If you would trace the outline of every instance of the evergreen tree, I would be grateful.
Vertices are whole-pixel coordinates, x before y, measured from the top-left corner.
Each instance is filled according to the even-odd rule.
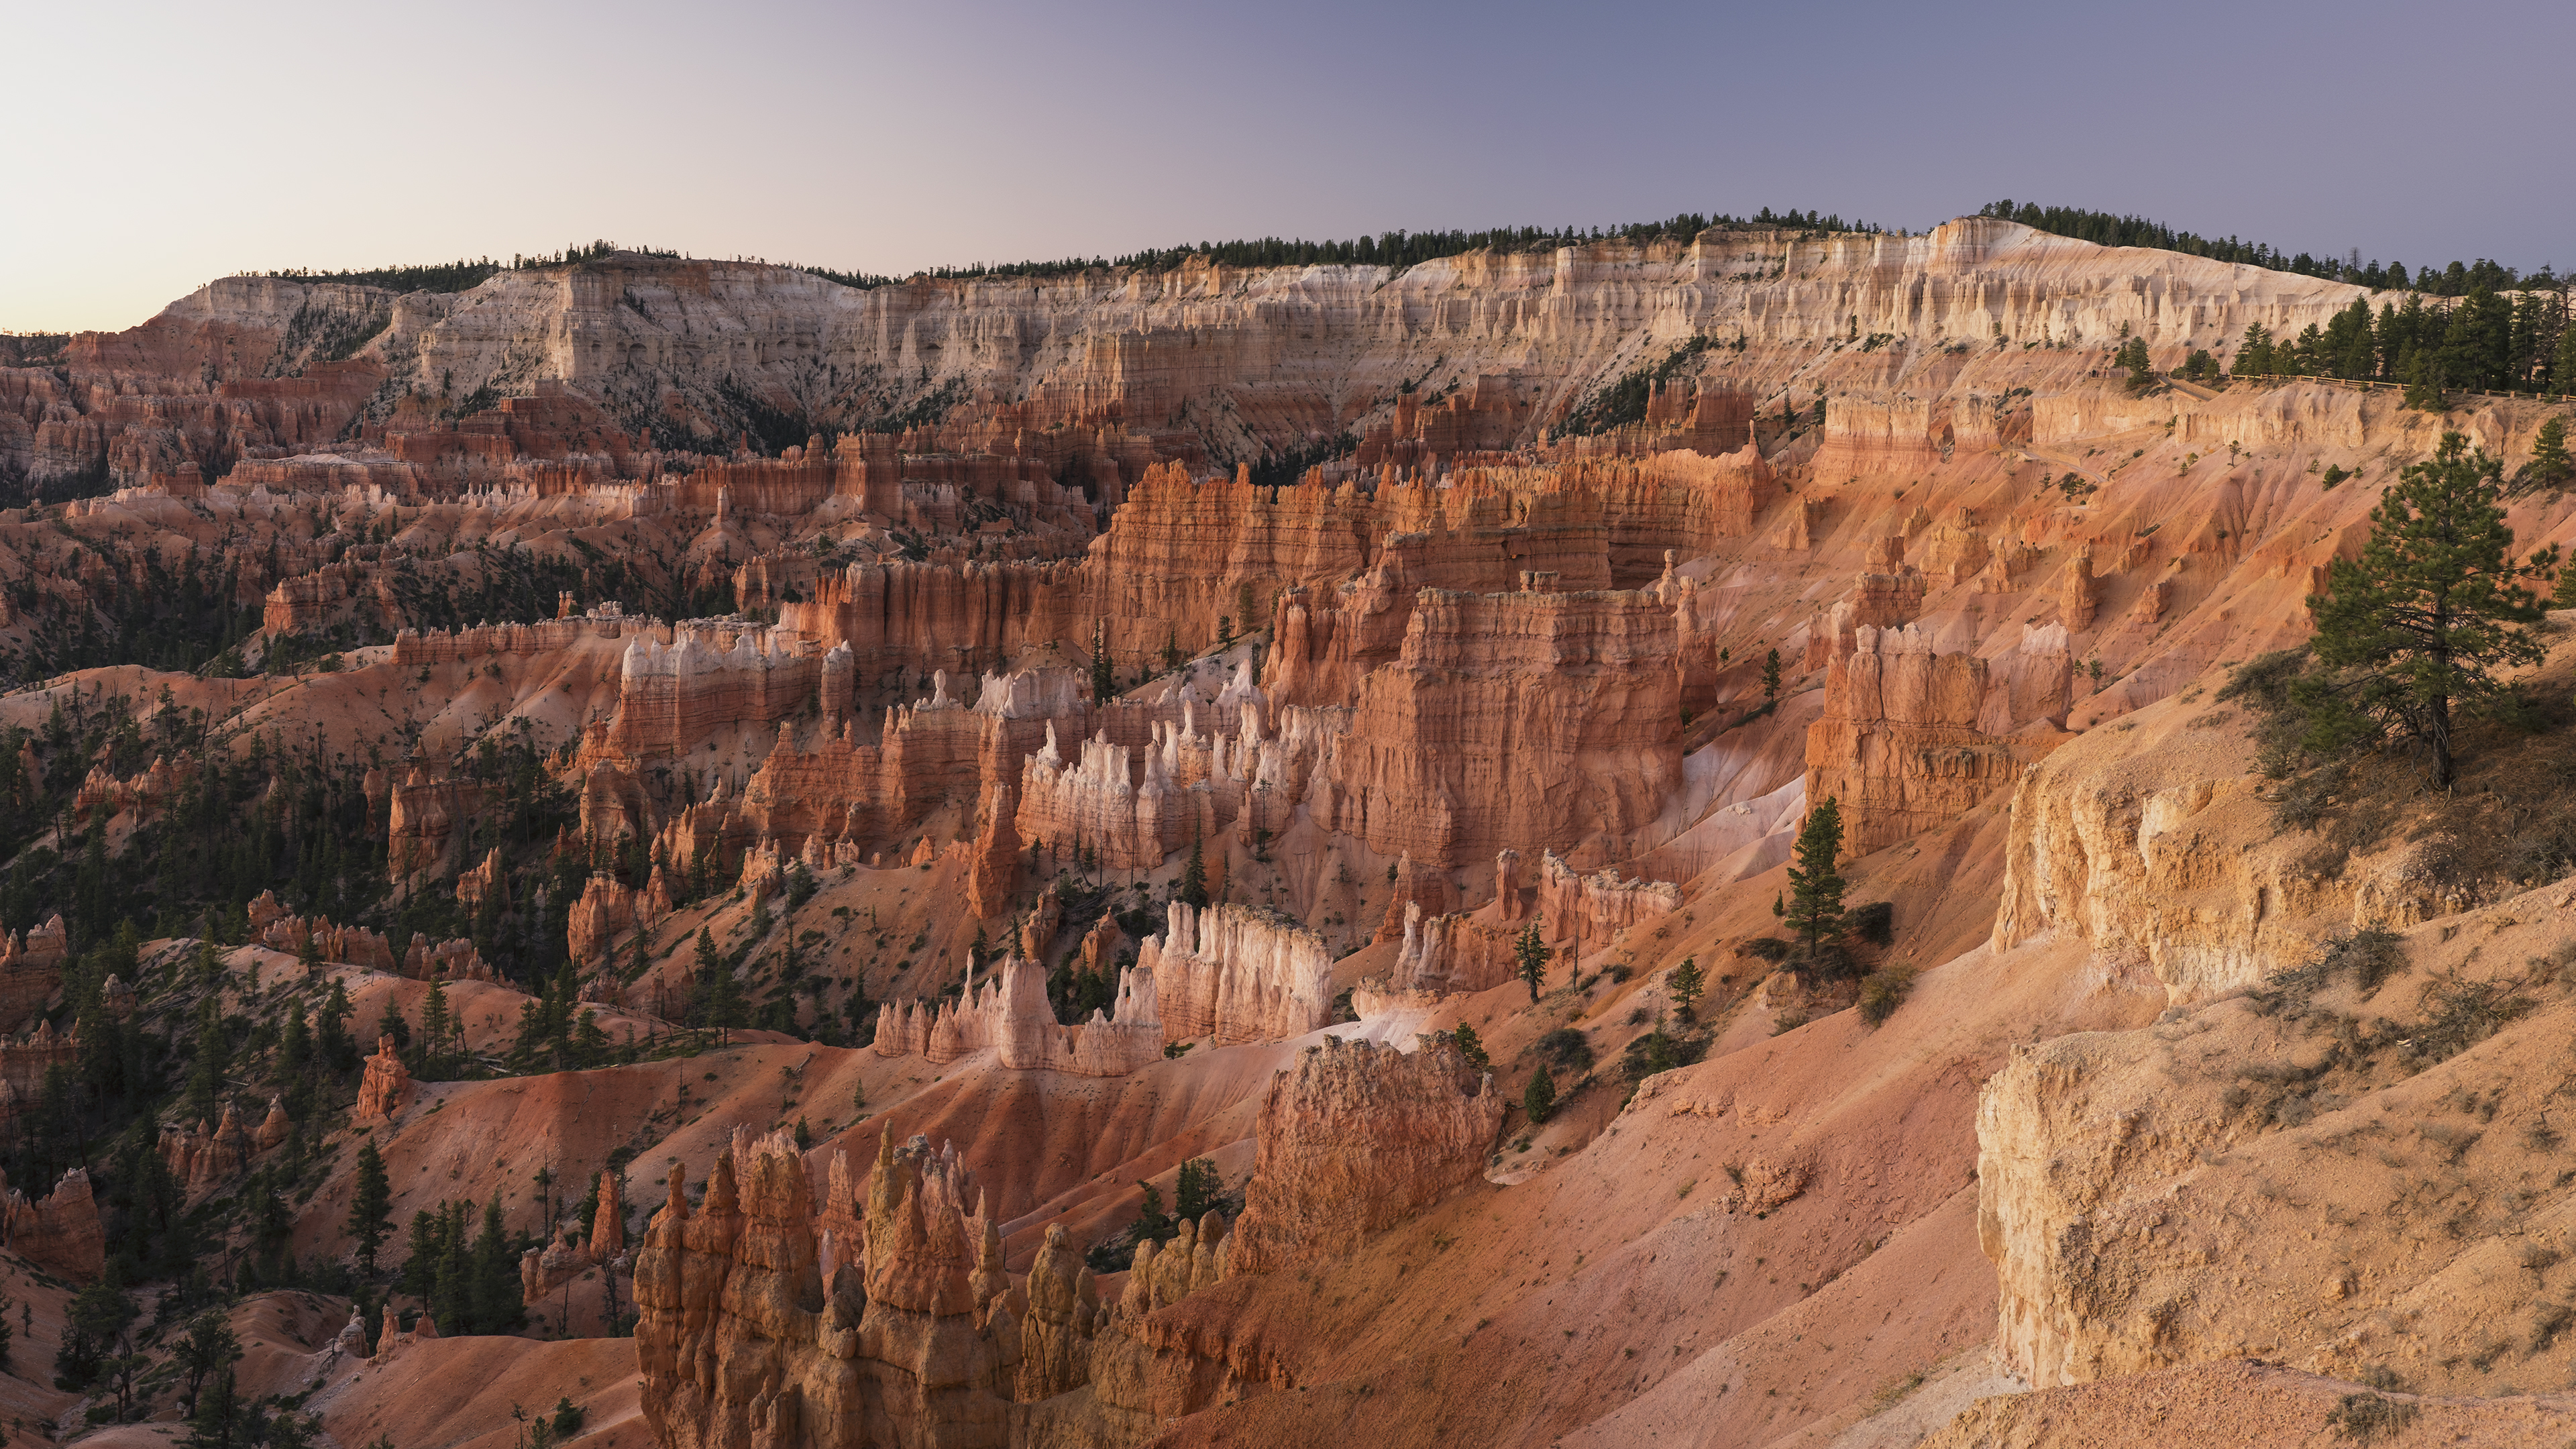
[[[125,1332],[137,1314],[134,1302],[110,1283],[103,1281],[84,1287],[66,1306],[63,1331],[55,1362],[57,1387],[78,1390],[94,1383],[108,1358],[126,1352]]]
[[[201,1390],[209,1376],[225,1371],[243,1356],[236,1337],[229,1327],[227,1314],[218,1307],[200,1312],[193,1318],[174,1355],[187,1380],[183,1398],[186,1413],[193,1415],[199,1403]]]
[[[443,1253],[443,1218],[426,1209],[416,1211],[409,1228],[407,1259],[395,1282],[400,1292],[426,1300],[435,1289],[440,1259]]]
[[[1546,1065],[1541,1062],[1525,1088],[1523,1103],[1524,1110],[1533,1125],[1543,1124],[1552,1114],[1556,1101],[1555,1087]]]
[[[1785,915],[1790,927],[1802,937],[1809,960],[1815,959],[1821,943],[1841,934],[1845,883],[1835,867],[1843,836],[1837,798],[1829,796],[1809,812],[1794,845],[1794,862],[1787,871],[1791,889]]]
[[[1113,663],[1110,656],[1106,619],[1096,619],[1091,654],[1090,671],[1092,695],[1095,703],[1104,703],[1116,695],[1116,689]]]
[[[2566,443],[2566,428],[2564,418],[2553,416],[2543,424],[2535,441],[2526,476],[2532,486],[2544,488],[2560,488],[2576,475],[2576,463],[2572,463]]]
[[[2402,403],[2404,408],[2433,412],[2447,411],[2447,403],[2438,367],[2429,348],[2411,348],[2403,359],[2401,376],[2405,386]]]
[[[1776,647],[1767,652],[1761,677],[1766,699],[1766,707],[1776,703],[1781,683],[1780,656]]]
[[[196,1037],[185,1092],[186,1113],[191,1119],[211,1124],[219,1117],[224,1080],[229,1067],[230,1049],[229,1034],[222,1019],[220,996],[209,993],[199,1005]]]
[[[1196,1221],[1215,1206],[1222,1192],[1222,1181],[1211,1159],[1199,1158],[1185,1161],[1176,1174],[1174,1216],[1176,1221]]]
[[[2562,317],[2558,339],[2549,370],[2549,390],[2561,395],[2576,394],[2576,323]]]
[[[2140,392],[2152,386],[2156,380],[2149,351],[2143,338],[2132,337],[2114,353],[2114,364],[2128,370],[2127,384],[2132,392]]]
[[[274,1284],[285,1281],[291,1260],[293,1215],[278,1188],[274,1168],[262,1168],[250,1181],[250,1194],[253,1206],[252,1231],[254,1254],[257,1270],[263,1281]]]
[[[1692,1019],[1693,1004],[1705,992],[1703,974],[1696,962],[1695,956],[1690,956],[1672,970],[1667,983],[1667,996],[1673,1002],[1677,1015],[1686,1021]]]
[[[1206,874],[1201,841],[1194,833],[1190,854],[1186,861],[1177,898],[1194,909],[1206,909],[1210,899],[1206,883]]]
[[[280,1090],[281,1103],[291,1119],[300,1121],[310,1113],[313,1095],[311,1076],[313,1057],[312,1038],[302,1000],[292,1001],[274,1060],[273,1080]]]
[[[1165,1211],[1159,1191],[1150,1181],[1138,1181],[1141,1192],[1139,1213],[1132,1230],[1133,1239],[1140,1242],[1149,1239],[1160,1241],[1176,1236],[1178,1226]]]
[[[360,1054],[346,1024],[353,1013],[342,979],[334,978],[315,1020],[317,1054],[324,1070],[334,1074],[344,1074],[358,1066]]]
[[[182,1444],[182,1449],[235,1449],[255,1442],[247,1431],[250,1427],[244,1420],[257,1418],[255,1407],[247,1415],[239,1401],[234,1371],[226,1366],[197,1402],[189,1417],[190,1432]]]
[[[345,1228],[356,1247],[357,1265],[362,1278],[372,1279],[377,1271],[377,1253],[384,1240],[391,1234],[389,1178],[373,1141],[362,1142],[356,1160],[356,1179]]]
[[[2449,787],[2455,774],[2452,733],[2455,704],[2478,705],[2498,694],[2497,670],[2540,661],[2546,649],[2529,627],[2543,612],[2527,583],[2556,570],[2557,549],[2542,550],[2520,565],[2510,560],[2515,535],[2505,524],[2499,462],[2469,448],[2465,435],[2446,431],[2432,459],[2411,465],[2372,512],[2373,529],[2359,560],[2337,559],[2329,564],[2326,593],[2307,600],[2316,622],[2313,654],[2335,674],[2330,680],[2302,680],[2296,696],[2311,714],[2310,748],[2327,748],[2394,729],[2429,751],[2435,788]]]
[[[1487,1071],[1491,1069],[1490,1055],[1471,1025],[1462,1021],[1453,1031],[1453,1041],[1462,1058],[1470,1067],[1480,1071]]]
[[[428,1080],[442,1080],[450,1075],[447,1043],[450,1030],[450,1011],[442,979],[433,978],[423,1000],[417,1075]]]
[[[1518,975],[1526,982],[1532,1004],[1537,1002],[1550,951],[1540,935],[1539,921],[1535,917],[1515,939],[1512,947]]]
[[[469,1239],[468,1202],[443,1204],[435,1279],[426,1301],[429,1312],[448,1334],[471,1332],[472,1258]]]
[[[497,1192],[485,1205],[480,1231],[473,1244],[468,1310],[473,1332],[490,1334],[506,1332],[523,1317],[522,1287],[517,1268],[517,1260],[505,1231]]]
[[[2249,323],[2241,339],[2230,373],[2240,377],[2252,377],[2272,374],[2277,370],[2274,344],[2268,329],[2258,323]]]

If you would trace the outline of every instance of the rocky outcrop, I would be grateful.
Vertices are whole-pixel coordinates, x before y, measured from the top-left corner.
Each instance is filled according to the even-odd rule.
[[[609,745],[622,758],[636,760],[682,756],[717,729],[743,724],[770,724],[822,703],[836,716],[847,713],[848,700],[822,701],[820,693],[827,666],[826,654],[786,635],[725,620],[681,622],[670,646],[642,636],[628,643],[620,665],[617,714],[609,730]]]
[[[0,1043],[0,1121],[11,1119],[35,1106],[41,1100],[47,1075],[57,1066],[68,1069],[77,1066],[80,1050],[77,1032],[56,1034],[48,1022],[40,1021],[23,1041]]]
[[[569,951],[575,960],[592,964],[603,960],[617,941],[632,934],[642,922],[640,910],[644,894],[622,884],[611,872],[593,872],[567,917]]]
[[[242,1126],[236,1107],[226,1103],[219,1122],[211,1128],[202,1119],[192,1127],[176,1124],[163,1124],[158,1148],[172,1176],[193,1195],[227,1185],[245,1171],[255,1146],[251,1133]]]
[[[1544,852],[1536,884],[1534,906],[1549,941],[1575,941],[1587,953],[1608,946],[1622,933],[1654,922],[1682,907],[1681,887],[1667,882],[1628,879],[1607,868],[1587,875],[1574,870],[1552,852]]]
[[[41,1267],[80,1281],[95,1281],[103,1272],[105,1260],[105,1230],[85,1169],[75,1168],[66,1173],[49,1195],[33,1203],[0,1176],[0,1241],[11,1251]]]
[[[1835,659],[1828,670],[1824,714],[1807,732],[1805,798],[1813,804],[1832,796],[1841,806],[1846,854],[1866,855],[1954,817],[2012,784],[2018,766],[2010,747],[1977,728],[1988,694],[1988,663],[1970,654],[1936,654],[1928,637],[1913,627],[1886,631],[1860,625],[1851,654]]]
[[[933,1004],[917,1002],[889,1004],[878,1013],[873,1049],[879,1056],[919,1055],[939,1066],[978,1050],[994,1050],[1001,1065],[1017,1070],[1050,1070],[1097,1077],[1124,1075],[1161,1059],[1166,1031],[1158,1016],[1156,975],[1143,967],[1119,972],[1116,999],[1109,1014],[1095,1009],[1089,1021],[1073,1026],[1058,1025],[1047,998],[1044,967],[1013,955],[980,985],[970,978],[960,1000]]]
[[[1307,1048],[1293,1070],[1276,1074],[1257,1117],[1255,1165],[1243,1215],[1231,1240],[1230,1265],[1234,1272],[1268,1272],[1343,1253],[1479,1175],[1503,1120],[1504,1106],[1488,1075],[1479,1075],[1447,1041],[1431,1041],[1412,1053],[1328,1037],[1325,1045]]]
[[[364,1060],[364,1072],[352,1117],[353,1126],[387,1121],[400,1112],[410,1099],[412,1079],[390,1036],[380,1036],[376,1052]]]
[[[1167,931],[1142,943],[1137,970],[1151,977],[1166,1040],[1206,1039],[1222,1046],[1285,1039],[1318,1029],[1332,1021],[1332,960],[1322,936],[1274,913],[1230,903],[1197,910],[1178,900],[1167,906]]]
[[[397,966],[389,944],[382,935],[362,927],[334,925],[325,915],[309,920],[287,913],[270,891],[264,891],[246,906],[253,941],[283,954],[301,956],[309,945],[320,963],[345,963],[371,970],[393,972]]]
[[[782,1136],[737,1143],[713,1168],[703,1205],[692,1212],[675,1166],[668,1200],[646,1232],[636,1260],[637,1342],[645,1414],[663,1443],[679,1449],[714,1449],[757,1442],[787,1449],[853,1449],[866,1442],[999,1449],[1008,1442],[1023,1339],[988,1222],[959,1202],[972,1180],[918,1139],[899,1151],[888,1135],[860,1200],[844,1162],[836,1158],[826,1199],[817,1212],[803,1157]]]
[[[1491,856],[1505,845],[1625,855],[1630,837],[1652,819],[1680,778],[1679,687],[1674,614],[1647,591],[1468,595],[1427,589],[1416,599],[1398,660],[1363,679],[1346,734],[1337,741],[1308,790],[1307,808],[1318,822],[1364,842],[1380,856],[1451,868]]]
[[[43,924],[31,927],[22,935],[14,931],[0,938],[0,1032],[16,1031],[48,1006],[60,990],[62,966],[67,953],[67,931],[58,913]]]

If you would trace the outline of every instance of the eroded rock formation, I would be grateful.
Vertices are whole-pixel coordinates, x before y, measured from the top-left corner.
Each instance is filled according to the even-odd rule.
[[[1452,1044],[1437,1041],[1411,1053],[1328,1037],[1325,1045],[1303,1051],[1294,1070],[1278,1074],[1263,1101],[1256,1131],[1256,1162],[1242,1218],[1231,1241],[1230,1266],[1236,1272],[1271,1272],[1344,1251],[1478,1176],[1502,1122],[1504,1107],[1489,1078],[1471,1070]]]

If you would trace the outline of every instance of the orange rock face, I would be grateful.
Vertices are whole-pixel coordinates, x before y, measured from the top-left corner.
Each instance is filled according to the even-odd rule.
[[[0,1238],[11,1251],[43,1267],[81,1281],[95,1280],[105,1268],[104,1228],[85,1170],[76,1168],[66,1173],[49,1196],[31,1204],[23,1193],[0,1180]]]
[[[1841,805],[1846,853],[1865,854],[1950,818],[2012,783],[2018,765],[2009,746],[1977,729],[1988,691],[1988,661],[1968,654],[1934,654],[1928,639],[1912,628],[1888,632],[1862,627],[1854,652],[1833,662],[1827,677],[1825,715],[1808,731],[1806,797],[1811,804],[1833,796]]]
[[[1450,1045],[1438,1041],[1410,1054],[1361,1042],[1345,1046],[1338,1037],[1302,1053],[1293,1072],[1280,1072],[1263,1101],[1256,1131],[1256,1161],[1243,1216],[1231,1241],[1231,1270],[1240,1273],[1272,1272],[1322,1256],[1342,1253],[1479,1175],[1501,1125],[1505,1108],[1489,1077],[1480,1079]]]
[[[377,1051],[366,1059],[359,1093],[352,1117],[353,1124],[361,1125],[389,1120],[409,1102],[412,1080],[390,1037],[380,1037]]]
[[[1166,934],[1142,943],[1137,971],[1151,975],[1166,1040],[1208,1039],[1219,1046],[1296,1037],[1330,1023],[1332,1012],[1332,962],[1322,937],[1279,916],[1239,905],[1218,905],[1201,912],[1177,900],[1168,907]]]
[[[940,1066],[976,1051],[993,1049],[1002,1065],[1016,1069],[1048,1069],[1086,1076],[1121,1076],[1161,1059],[1166,1032],[1158,1014],[1156,974],[1143,968],[1119,972],[1116,1000],[1110,1014],[1095,1010],[1090,1020],[1075,1026],[1058,1025],[1047,999],[1044,968],[1016,957],[1004,959],[995,977],[967,987],[962,999],[933,1005],[917,1002],[889,1005],[878,1014],[873,1050],[882,1057],[918,1055]]]
[[[1679,687],[1673,614],[1649,593],[1630,591],[1473,595],[1427,590],[1418,599],[1398,661],[1363,680],[1347,735],[1333,752],[1307,802],[1316,817],[1386,857],[1407,856],[1444,867],[1490,857],[1506,845],[1625,855],[1626,837],[1650,820],[1680,776]]]

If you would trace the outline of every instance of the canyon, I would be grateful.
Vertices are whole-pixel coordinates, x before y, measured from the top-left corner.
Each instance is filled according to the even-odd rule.
[[[108,1379],[31,1378],[93,1283],[230,1317],[244,1392],[290,1399],[338,1442],[516,1444],[500,1401],[573,1408],[574,1438],[682,1449],[1384,1443],[2076,1444],[2240,1417],[2270,1443],[2318,1442],[2362,1414],[2480,1444],[2576,1434],[2559,1132],[2576,850],[2545,853],[2567,767],[2551,703],[2439,801],[2358,766],[2329,786],[2285,766],[2254,682],[2306,639],[2329,565],[2359,555],[2386,487],[2454,431],[2516,476],[2565,400],[2468,394],[2438,411],[2330,378],[2128,381],[2128,342],[2164,371],[2259,324],[2286,338],[2371,294],[2321,279],[1965,217],[1916,236],[1761,225],[1380,266],[1107,268],[850,285],[791,268],[612,252],[436,292],[241,275],[0,375],[0,474],[38,500],[0,513],[0,1117],[0,1265],[27,1311],[10,1376],[37,1419],[117,1419]],[[1787,938],[1793,843],[1829,799],[1855,928],[1839,957],[1800,956]],[[2530,487],[2503,500],[2517,552],[2576,542],[2576,502]],[[2517,683],[2563,698],[2576,616],[2558,613]],[[132,1421],[182,1417],[165,1384]]]

